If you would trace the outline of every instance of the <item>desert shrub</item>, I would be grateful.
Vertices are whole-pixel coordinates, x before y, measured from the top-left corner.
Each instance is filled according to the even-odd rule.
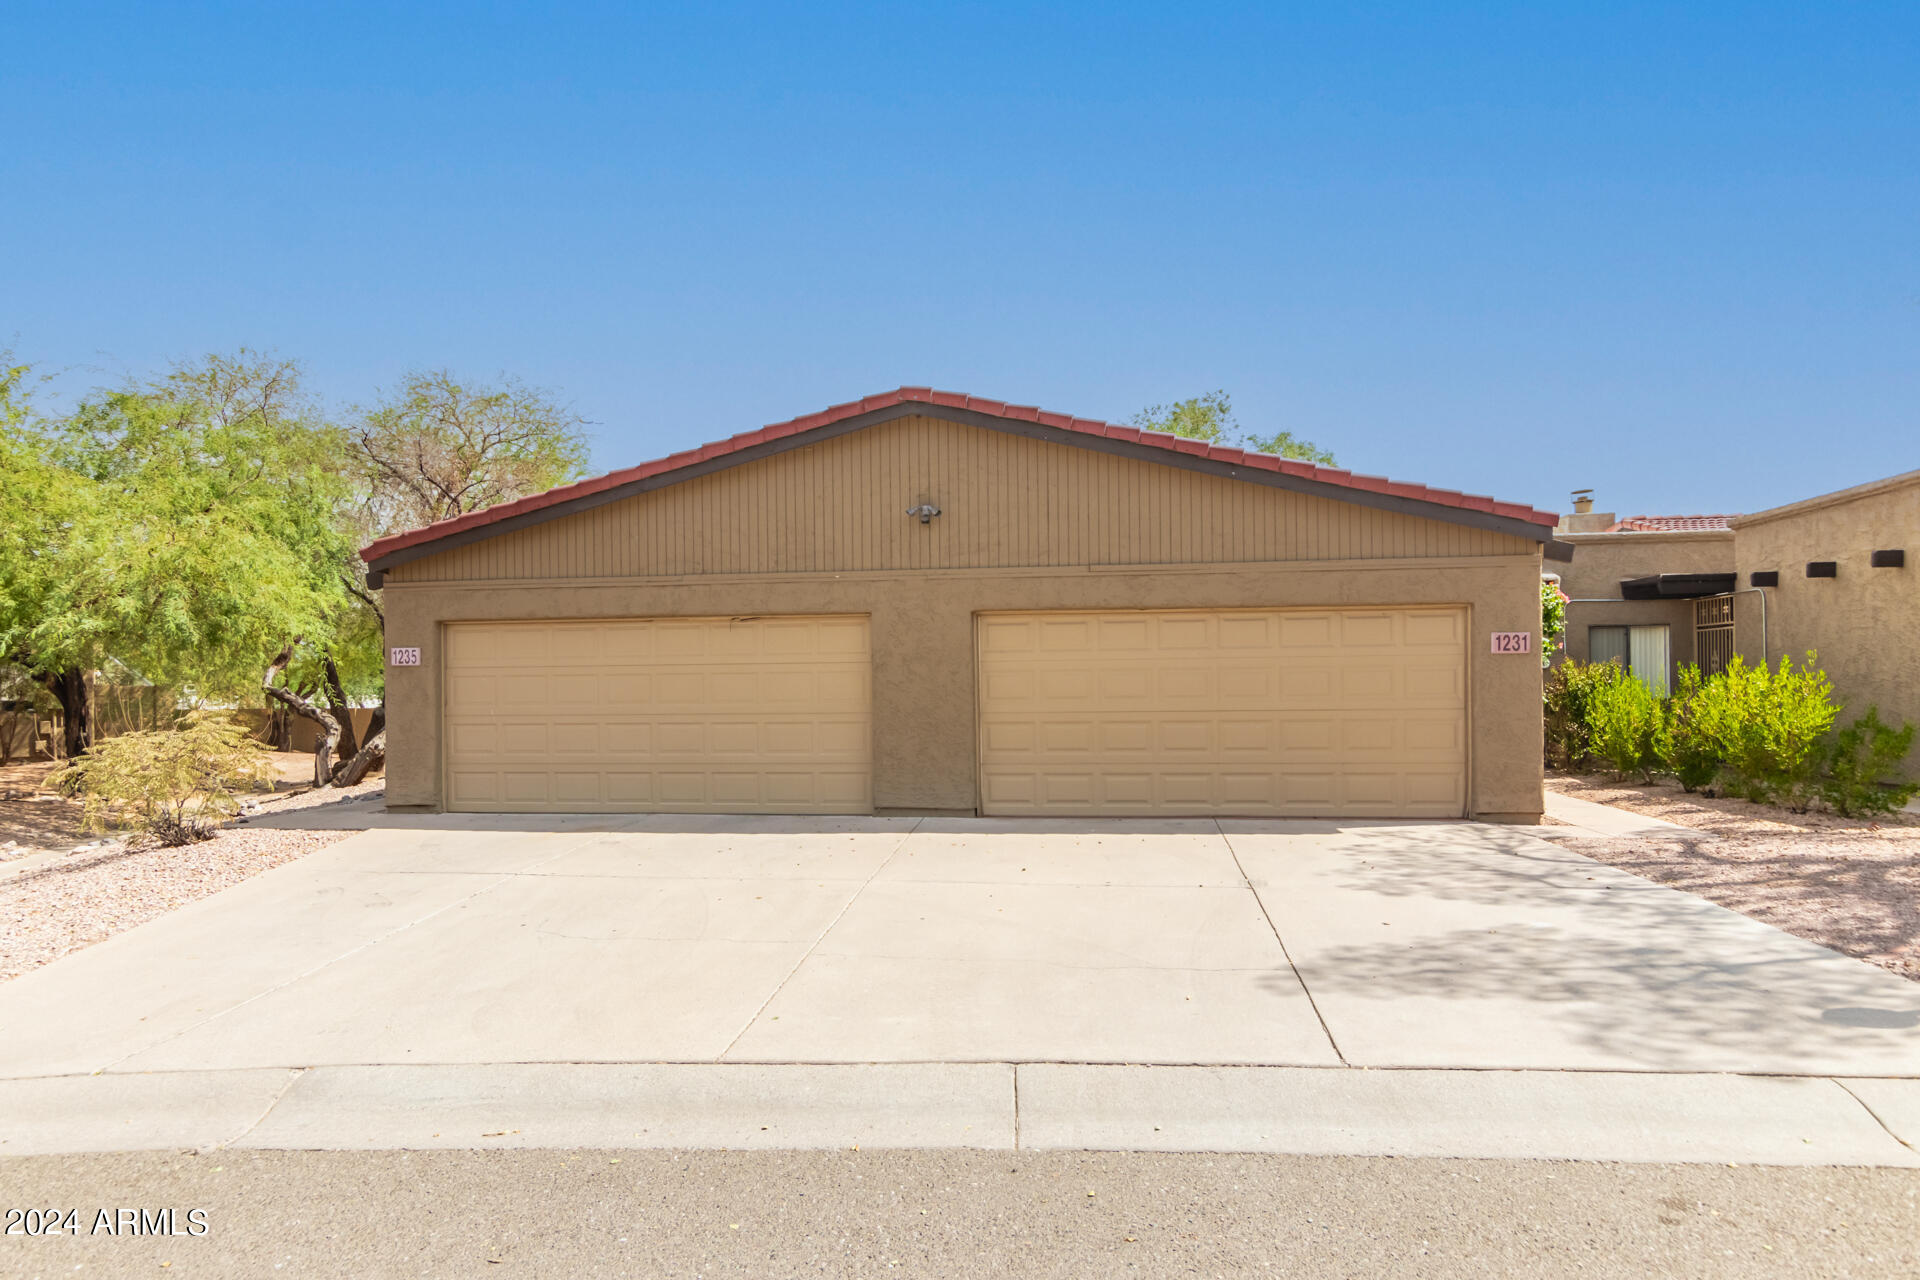
[[[1660,765],[1659,745],[1665,714],[1660,700],[1637,678],[1615,679],[1596,687],[1589,702],[1590,749],[1594,755],[1607,762],[1621,778],[1637,772],[1643,781],[1652,782],[1653,771]]]
[[[63,794],[84,798],[83,824],[88,831],[104,832],[110,826],[147,832],[169,847],[209,838],[220,821],[239,811],[238,790],[271,786],[272,775],[266,748],[251,737],[247,728],[229,717],[201,711],[186,718],[180,728],[124,734],[100,741],[84,756],[48,779]]]
[[[1721,748],[1731,790],[1755,802],[1778,802],[1799,813],[1810,806],[1813,783],[1823,762],[1822,740],[1838,714],[1829,679],[1815,665],[1816,655],[1809,651],[1805,666],[1796,670],[1790,657],[1783,656],[1775,669],[1763,663],[1750,666],[1736,656],[1714,682],[1721,685],[1711,709],[1714,736]]]
[[[1591,757],[1591,703],[1596,690],[1621,679],[1625,673],[1617,662],[1590,664],[1570,660],[1560,664],[1547,677],[1544,688],[1545,736],[1548,763],[1570,769],[1579,769],[1589,764]]]
[[[1900,809],[1920,791],[1920,783],[1882,784],[1882,780],[1891,777],[1912,748],[1916,727],[1906,722],[1896,729],[1880,721],[1876,707],[1869,707],[1865,716],[1835,733],[1825,752],[1826,773],[1814,783],[1814,791],[1832,808],[1844,816],[1884,814]]]
[[[1717,678],[1704,680],[1697,665],[1683,664],[1674,694],[1664,703],[1661,722],[1656,733],[1656,752],[1661,768],[1674,774],[1686,792],[1696,792],[1712,784],[1724,764],[1724,749],[1720,738],[1724,706],[1724,686]]]

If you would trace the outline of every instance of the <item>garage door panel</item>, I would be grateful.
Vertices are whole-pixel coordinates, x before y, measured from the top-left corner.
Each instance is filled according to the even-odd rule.
[[[1251,753],[1264,758],[1272,754],[1277,737],[1277,725],[1272,719],[1224,718],[1218,722],[1219,744],[1222,755],[1227,758]]]
[[[1039,733],[1042,752],[1051,757],[1067,754],[1089,755],[1093,752],[1097,728],[1093,722],[1085,720],[1052,720],[1039,725]]]
[[[1335,695],[1339,673],[1324,662],[1298,657],[1288,652],[1287,661],[1277,672],[1280,695],[1278,704],[1283,707],[1322,706]]]
[[[1150,625],[1143,619],[1122,619],[1107,617],[1098,620],[1097,627],[1098,646],[1101,650],[1111,652],[1137,651],[1149,648],[1152,642]]]
[[[525,708],[543,709],[551,703],[546,676],[520,674],[516,675],[500,675],[495,678],[495,701],[500,710],[509,713]]]
[[[1331,614],[1319,613],[1284,614],[1278,619],[1279,643],[1283,648],[1293,651],[1330,648],[1335,644],[1334,635],[1335,619]]]
[[[534,771],[502,770],[500,795],[507,801],[540,804],[546,804],[551,799],[552,785],[551,773],[545,770]]]
[[[492,756],[499,754],[500,733],[498,724],[488,722],[459,721],[449,724],[446,736],[448,752],[466,758]]]
[[[724,619],[648,619],[535,623],[462,623],[448,626],[445,729],[447,796],[451,808],[485,810],[866,812],[871,809],[869,640],[865,617],[775,617]]]
[[[1041,803],[1068,806],[1088,806],[1094,803],[1096,795],[1094,774],[1084,772],[1050,771],[1039,775]]]
[[[1122,772],[1103,774],[1101,800],[1108,805],[1154,804],[1157,799],[1155,791],[1155,776],[1148,773],[1131,773]]]
[[[1405,669],[1405,694],[1407,698],[1439,703],[1450,706],[1464,706],[1464,673],[1455,665],[1433,665],[1423,661],[1419,663],[1409,663]]]
[[[1105,755],[1138,756],[1150,754],[1153,742],[1153,723],[1147,720],[1103,720],[1095,726],[1098,737],[1098,749]]]
[[[1035,673],[1029,669],[1014,670],[998,670],[987,673],[982,683],[983,698],[988,705],[1018,705],[1031,701],[1035,687]]]
[[[602,780],[599,771],[583,772],[572,772],[557,769],[553,774],[552,795],[556,802],[568,805],[596,805],[602,798]]]
[[[827,801],[826,810],[832,812],[855,812],[871,809],[871,784],[869,771],[864,770],[818,771],[812,775],[812,783],[816,795]]]
[[[556,668],[576,668],[597,669],[609,660],[605,650],[606,631],[598,626],[575,627],[560,626],[553,629],[549,635],[547,664]]]
[[[1211,757],[1214,745],[1213,722],[1209,719],[1171,719],[1160,722],[1158,746],[1163,758],[1177,758],[1197,755]]]
[[[1036,727],[1032,721],[1020,720],[1016,721],[999,721],[983,726],[983,741],[988,751],[996,758],[1006,758],[1025,757],[1034,751]]]
[[[508,758],[544,757],[551,749],[549,726],[544,723],[507,722],[501,726],[500,741],[500,754]]]
[[[450,801],[455,804],[483,803],[497,801],[500,797],[499,774],[491,771],[470,771],[460,770],[450,775],[449,782]]]
[[[1410,647],[1430,647],[1448,650],[1461,648],[1464,637],[1464,618],[1458,612],[1409,614],[1404,618],[1404,642]]]
[[[550,703],[553,707],[584,710],[602,708],[609,700],[605,686],[599,678],[589,673],[557,673],[549,679]]]
[[[1348,706],[1367,704],[1390,705],[1396,698],[1396,676],[1401,674],[1400,669],[1384,666],[1350,667],[1340,671],[1340,685],[1341,705]]]
[[[1212,651],[1218,647],[1217,638],[1214,632],[1215,621],[1212,617],[1203,615],[1161,616],[1157,628],[1157,647],[1163,651]]]
[[[1459,717],[1430,718],[1410,716],[1405,719],[1406,747],[1410,753],[1435,754],[1451,757],[1464,753],[1464,721]]]
[[[1405,775],[1408,802],[1412,806],[1426,806],[1434,810],[1433,814],[1423,816],[1449,816],[1459,811],[1465,803],[1460,776],[1450,771],[1434,773],[1409,772]]]
[[[653,751],[654,726],[650,722],[621,719],[604,721],[601,725],[603,752],[608,757],[626,760],[650,757]]]
[[[1032,649],[1034,624],[1026,620],[1013,620],[997,619],[982,622],[979,634],[979,645],[983,652],[1024,652]]]
[[[651,805],[655,798],[654,776],[650,773],[613,771],[604,772],[606,801],[611,805],[642,807]]]
[[[1067,615],[988,615],[979,620],[981,795],[986,813],[1073,813],[1119,815],[1164,812],[1322,816],[1460,816],[1465,798],[1465,621],[1459,609],[1367,609],[1181,611]]]

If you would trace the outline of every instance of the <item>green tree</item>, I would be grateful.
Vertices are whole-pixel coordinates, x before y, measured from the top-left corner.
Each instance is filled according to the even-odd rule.
[[[84,753],[91,741],[86,692],[88,674],[117,662],[160,686],[186,689],[201,699],[238,699],[257,686],[265,659],[294,635],[325,641],[338,626],[344,597],[337,573],[351,551],[339,517],[350,493],[341,474],[342,442],[299,395],[297,366],[246,351],[175,370],[159,382],[98,393],[61,420],[14,420],[0,455],[0,496],[11,516],[0,536],[0,657],[43,678],[62,703],[68,755]]]
[[[1131,418],[1131,424],[1145,430],[1165,432],[1186,438],[1332,466],[1335,460],[1331,453],[1286,431],[1263,435],[1244,430],[1234,414],[1230,397],[1223,389],[1186,400],[1149,406]]]

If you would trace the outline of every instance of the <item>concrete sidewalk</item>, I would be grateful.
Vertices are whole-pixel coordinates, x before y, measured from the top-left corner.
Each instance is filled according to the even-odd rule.
[[[1539,831],[1544,838],[1567,834],[1607,838],[1668,835],[1690,835],[1698,839],[1712,839],[1709,834],[1678,824],[1548,790],[1544,794],[1544,811],[1546,816],[1558,823],[1565,824],[1564,828],[1546,827]]]
[[[306,1070],[114,1074],[0,1081],[0,1156],[112,1150],[248,1148],[314,1150],[552,1148],[848,1149],[935,1148],[1141,1150],[1920,1167],[1920,1081],[1571,1072],[1360,1071],[1351,1069],[1147,1067],[1048,1064],[735,1065],[699,1064],[318,1067]]]

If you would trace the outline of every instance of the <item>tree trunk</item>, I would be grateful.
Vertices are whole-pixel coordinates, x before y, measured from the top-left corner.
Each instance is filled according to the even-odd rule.
[[[42,677],[43,682],[60,704],[63,722],[63,753],[66,759],[73,760],[84,754],[92,746],[94,730],[89,684],[84,669],[70,668],[54,673],[48,673]]]
[[[374,730],[370,728],[370,732],[366,742],[352,759],[344,764],[335,776],[335,784],[342,787],[351,786],[362,780],[375,764],[384,764],[385,752],[385,738],[384,727]]]
[[[315,746],[314,761],[314,785],[316,789],[331,786],[333,756],[340,736],[340,726],[331,714],[289,689],[275,683],[276,679],[292,660],[294,645],[290,644],[279,653],[268,666],[263,677],[262,688],[268,696],[297,714],[314,721],[321,729],[321,735]]]
[[[340,740],[337,753],[343,758],[358,754],[359,744],[353,726],[352,710],[345,693],[342,681],[334,660],[329,653],[323,659],[325,680],[323,686],[326,698],[333,714],[340,724]]]

